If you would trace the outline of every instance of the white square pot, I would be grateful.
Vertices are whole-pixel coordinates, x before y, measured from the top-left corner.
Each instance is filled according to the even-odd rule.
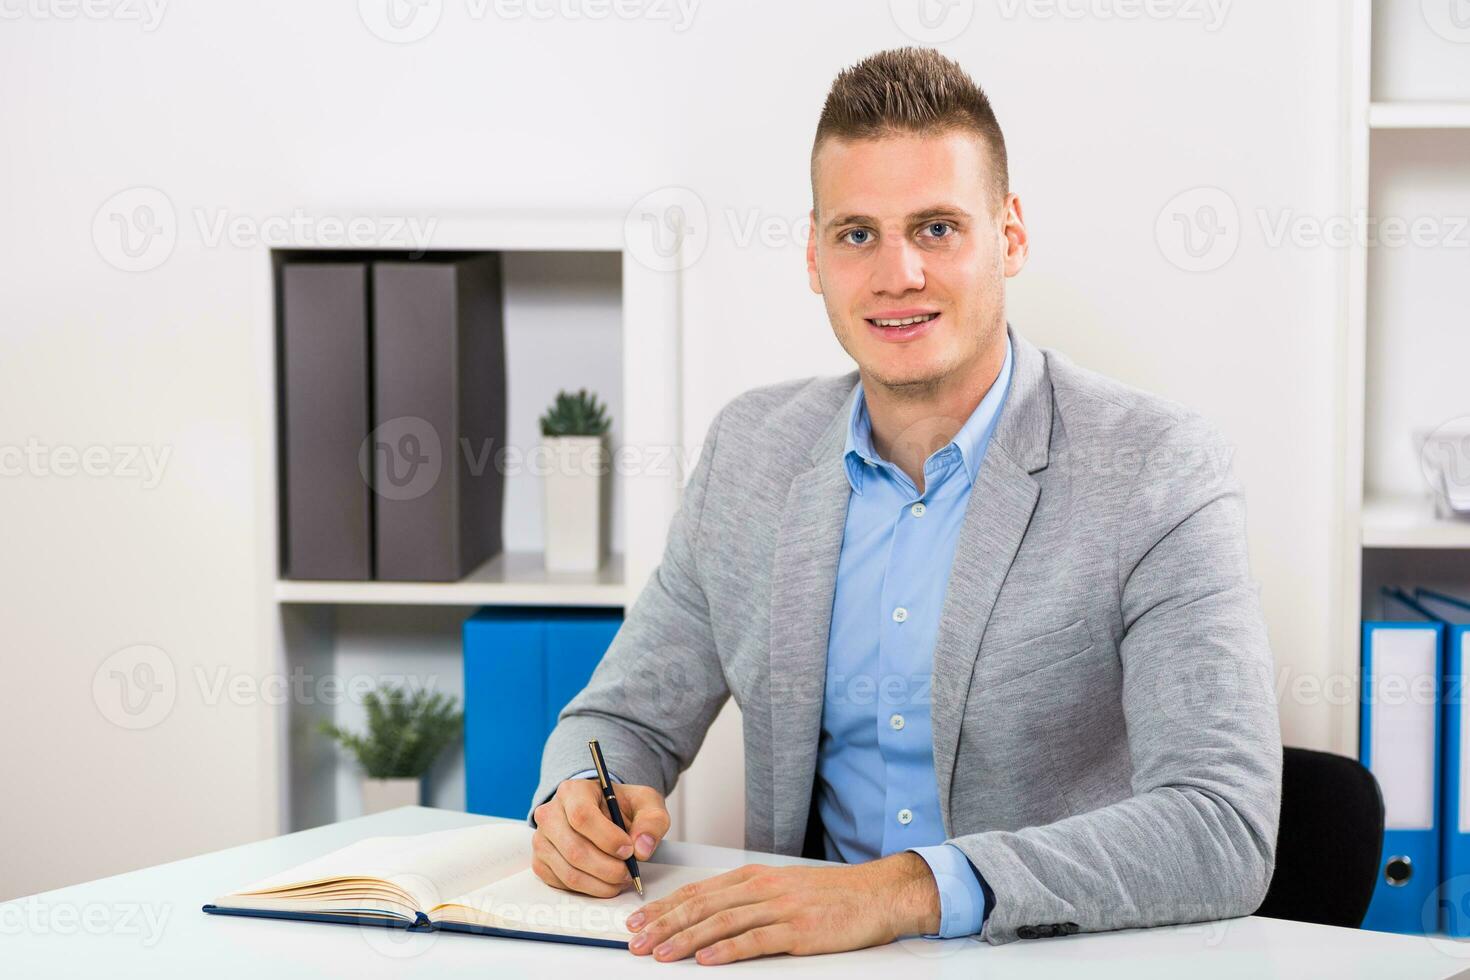
[[[421,803],[421,780],[417,778],[389,778],[385,779],[363,778],[361,785],[363,814],[367,815],[404,806],[415,806]]]
[[[556,436],[542,438],[546,470],[543,476],[544,508],[545,565],[548,571],[596,571],[606,560],[609,521],[607,484],[608,456],[604,436]]]

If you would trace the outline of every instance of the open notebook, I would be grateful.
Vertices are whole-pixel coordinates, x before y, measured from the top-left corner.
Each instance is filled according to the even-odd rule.
[[[624,892],[610,900],[575,894],[545,885],[530,868],[532,828],[524,825],[497,823],[408,836],[369,838],[251,884],[202,907],[209,913],[430,929],[625,948],[632,936],[625,926],[626,917],[643,904],[666,896],[682,885],[722,873],[725,869],[688,867],[639,862],[646,895],[640,899],[630,882]]]

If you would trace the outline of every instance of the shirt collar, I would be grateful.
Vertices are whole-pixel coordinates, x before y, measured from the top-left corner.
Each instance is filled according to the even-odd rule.
[[[999,375],[975,409],[948,445],[955,446],[960,453],[969,482],[973,486],[1007,394],[1012,371],[1012,345],[1007,331],[1005,357]],[[872,447],[871,426],[860,379],[855,388],[844,451],[848,479],[854,492],[862,493],[863,472],[866,465],[888,465]]]

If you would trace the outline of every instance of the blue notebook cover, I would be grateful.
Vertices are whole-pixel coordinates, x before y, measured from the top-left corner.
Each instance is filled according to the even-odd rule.
[[[625,949],[629,948],[626,942],[503,929],[468,924],[450,923],[433,924],[421,912],[413,923],[409,923],[400,917],[374,914],[365,910],[363,914],[298,912],[277,910],[228,908],[206,903],[202,908],[204,913],[314,922],[320,922],[404,929],[408,931],[421,931],[452,932],[465,934]]]

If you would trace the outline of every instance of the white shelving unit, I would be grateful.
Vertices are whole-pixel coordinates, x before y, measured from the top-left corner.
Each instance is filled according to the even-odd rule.
[[[278,483],[274,283],[271,255],[262,254],[257,294],[259,416],[257,505],[260,516],[258,606],[273,673],[304,680],[291,698],[271,711],[262,736],[276,770],[265,779],[280,833],[356,815],[357,776],[326,740],[311,730],[321,718],[357,725],[361,707],[345,693],[330,697],[319,680],[331,677],[343,693],[363,678],[434,684],[434,689],[463,696],[459,626],[478,606],[501,605],[627,607],[657,565],[685,476],[681,466],[695,455],[683,447],[679,294],[678,262],[639,262],[638,242],[630,246],[630,219],[622,213],[499,212],[435,214],[431,250],[502,252],[505,264],[505,320],[509,398],[508,442],[529,451],[535,440],[535,421],[557,388],[591,387],[603,395],[613,421],[613,555],[593,573],[548,573],[536,548],[541,526],[539,486],[533,474],[506,478],[505,551],[456,583],[294,581],[278,577]],[[427,780],[428,802],[447,807],[463,806],[463,755],[443,761]],[[376,217],[375,208],[346,208],[336,213]],[[633,449],[633,464],[618,465],[618,448]],[[311,241],[283,247],[318,248]]]
[[[388,582],[277,581],[275,593],[278,602],[286,604],[474,605],[595,606],[624,606],[629,602],[624,579],[624,558],[616,553],[596,572],[547,572],[540,552],[505,552],[492,558],[457,583]]]
[[[1374,102],[1369,107],[1368,124],[1371,129],[1461,129],[1470,127],[1470,103],[1414,103]]]
[[[1470,520],[1453,520],[1438,518],[1434,515],[1432,501],[1426,496],[1372,497],[1363,503],[1361,542],[1363,548],[1392,549],[1470,549]]]
[[[1438,519],[1413,451],[1413,431],[1430,429],[1470,410],[1470,387],[1463,383],[1463,366],[1470,358],[1470,320],[1464,298],[1470,251],[1445,247],[1445,243],[1392,245],[1384,238],[1354,241],[1346,251],[1345,343],[1341,356],[1341,502],[1333,605],[1334,669],[1356,680],[1359,674],[1361,620],[1379,614],[1378,591],[1385,584],[1428,585],[1470,593],[1470,522]],[[1345,140],[1349,162],[1347,215],[1367,215],[1369,228],[1388,230],[1385,222],[1470,215],[1470,37],[1457,41],[1418,4],[1353,0],[1349,37]],[[1331,706],[1336,751],[1357,756],[1358,716],[1355,700]],[[1456,234],[1451,219],[1439,226],[1445,237]]]

